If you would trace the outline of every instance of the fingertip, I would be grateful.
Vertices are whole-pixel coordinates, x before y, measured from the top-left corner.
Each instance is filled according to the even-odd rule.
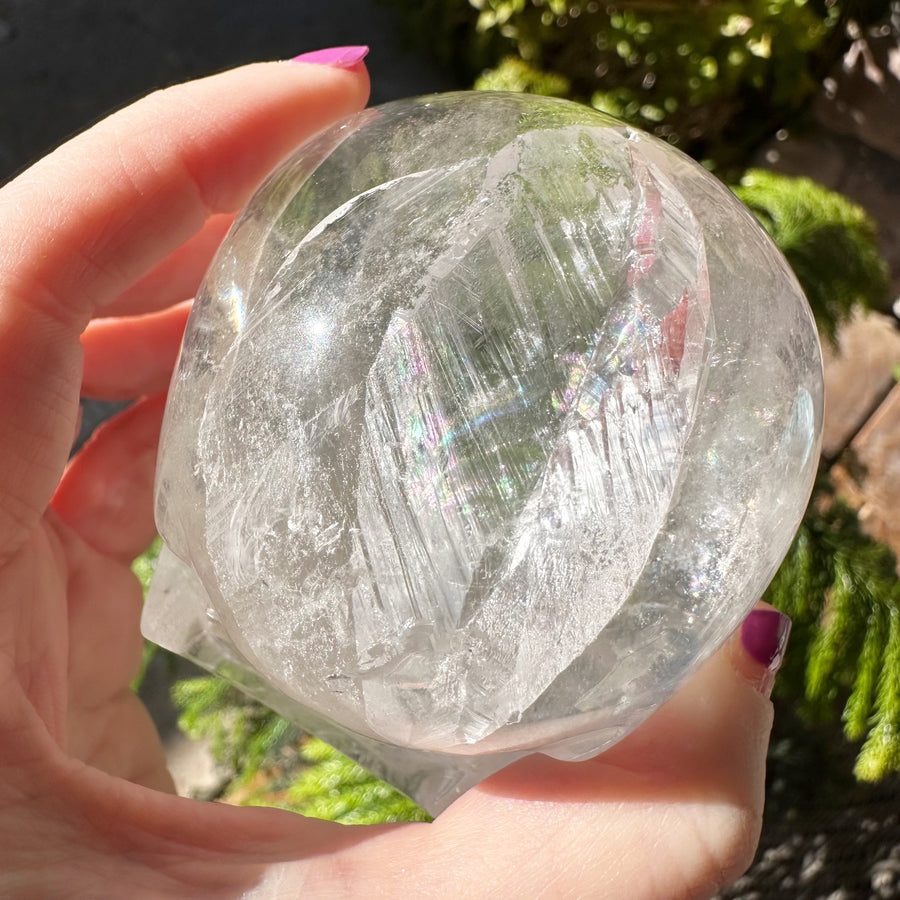
[[[148,546],[156,532],[153,516],[153,489],[157,450],[166,397],[163,393],[141,399],[99,427],[78,454],[72,459],[50,503],[62,520],[96,550],[129,562]]]
[[[786,614],[761,601],[746,617],[740,627],[738,640],[739,650],[735,655],[735,664],[739,673],[767,698],[771,695],[775,680],[784,658],[791,629],[791,620]]]
[[[325,50],[303,53],[290,59],[255,65],[275,66],[284,71],[291,73],[290,77],[299,78],[309,85],[332,83],[339,85],[341,91],[346,92],[347,108],[341,115],[363,108],[369,100],[371,87],[369,74],[365,60],[369,52],[368,46],[355,46],[331,48]]]
[[[80,336],[84,357],[82,381],[82,395],[93,399],[116,400],[127,400],[163,392],[167,390],[178,354],[192,301],[186,301],[161,311],[135,316],[94,319]]]

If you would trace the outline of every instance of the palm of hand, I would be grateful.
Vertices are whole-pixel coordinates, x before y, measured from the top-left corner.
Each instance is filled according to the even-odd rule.
[[[95,530],[85,521],[67,525],[55,509],[49,509],[29,532],[22,534],[0,568],[0,595],[6,599],[0,614],[0,721],[4,738],[0,744],[0,768],[15,775],[0,782],[0,834],[15,821],[14,833],[26,848],[29,832],[38,843],[47,841],[46,828],[51,822],[85,851],[108,852],[103,829],[84,830],[82,817],[115,801],[118,779],[160,790],[172,789],[161,745],[146,710],[128,687],[140,662],[141,642],[138,624],[142,593],[128,563],[129,550],[147,530],[147,519],[122,542],[114,518]],[[63,508],[87,489],[94,495],[95,504],[82,510],[95,520],[107,496],[96,470],[122,450],[122,429],[137,418],[159,421],[159,398],[139,405],[125,420],[113,424],[68,472],[54,501]],[[129,504],[148,489],[147,478],[133,482],[124,501]],[[141,464],[152,473],[152,448],[147,447]],[[117,478],[109,478],[108,487],[117,488]],[[88,536],[77,533],[80,524]]]
[[[464,796],[432,825],[344,828],[275,810],[249,810],[174,798],[158,738],[129,685],[140,661],[140,589],[129,563],[153,536],[151,484],[165,389],[187,309],[173,305],[193,290],[228,217],[267,170],[303,137],[364,102],[364,72],[270,64],[233,72],[151,97],[92,130],[0,192],[0,215],[7,235],[0,254],[0,666],[0,897],[287,897],[303,891],[314,896],[531,896],[545,884],[550,896],[600,896],[655,900],[706,896],[747,864],[758,830],[770,705],[742,675],[759,675],[730,649],[711,660],[691,684],[630,738],[592,762],[571,766],[540,758],[525,759]],[[149,395],[112,422],[66,467],[80,388],[108,399]]]
[[[23,599],[16,632],[30,638],[14,647],[12,666],[17,676],[12,686],[35,711],[55,744],[72,758],[133,782],[164,790],[172,788],[159,740],[143,706],[128,687],[140,661],[141,645],[137,619],[140,613],[141,591],[127,564],[97,551],[51,512],[0,575],[0,594]]]

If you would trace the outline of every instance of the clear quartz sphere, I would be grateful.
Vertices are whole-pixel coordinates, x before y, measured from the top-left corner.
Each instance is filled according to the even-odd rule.
[[[143,617],[147,636],[218,671],[438,811],[471,784],[518,756],[538,750],[561,759],[583,759],[611,745],[643,721],[736,628],[778,567],[806,505],[817,465],[822,415],[821,356],[810,310],[784,259],[749,213],[714,177],[670,146],[582,105],[525,95],[461,92],[393,103],[349,117],[306,143],[273,173],[240,215],[214,261],[191,314],[166,413],[157,478],[157,523],[166,545]]]

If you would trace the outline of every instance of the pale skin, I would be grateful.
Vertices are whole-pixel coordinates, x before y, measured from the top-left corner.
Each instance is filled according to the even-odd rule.
[[[567,765],[537,755],[512,766],[466,794],[433,823],[349,828],[270,809],[237,808],[175,797],[157,735],[144,708],[127,687],[139,664],[141,592],[128,566],[154,535],[151,498],[153,470],[163,399],[192,293],[229,218],[273,165],[305,137],[366,103],[368,84],[364,69],[267,62],[154,94],[76,138],[0,191],[0,843],[0,898],[83,898],[396,897],[593,897],[670,900],[707,897],[745,870],[757,843],[762,805],[765,755],[772,713],[763,684],[767,671],[733,639],[664,707],[626,741],[592,761]],[[81,390],[96,397],[145,397],[106,427],[68,467]]]

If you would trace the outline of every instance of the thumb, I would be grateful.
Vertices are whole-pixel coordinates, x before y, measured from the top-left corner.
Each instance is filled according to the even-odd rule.
[[[770,607],[760,606],[751,613],[740,630],[661,708],[630,736],[593,760],[567,764],[537,754],[516,763],[467,793],[432,823],[380,834],[352,848],[330,856],[276,867],[250,896],[268,898],[272,887],[300,884],[312,892],[333,890],[337,872],[348,897],[365,884],[369,896],[429,895],[436,885],[453,885],[453,896],[472,898],[504,896],[627,897],[631,900],[688,900],[708,897],[741,874],[750,863],[758,841],[764,797],[765,761],[773,711],[768,695],[785,646],[790,620]]]

